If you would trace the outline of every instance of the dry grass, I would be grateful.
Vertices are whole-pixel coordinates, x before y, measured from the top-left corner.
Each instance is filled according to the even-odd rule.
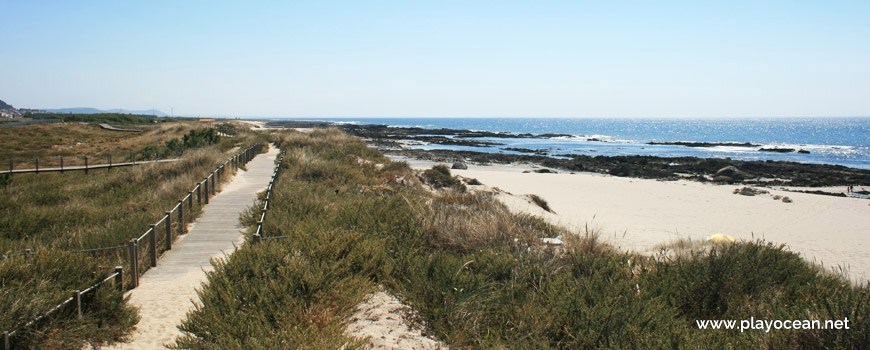
[[[673,257],[674,256],[684,256],[694,254],[705,251],[708,251],[713,245],[713,243],[705,240],[694,240],[690,238],[682,238],[670,242],[657,245],[652,250],[663,256]]]
[[[129,266],[124,250],[111,250],[94,253],[69,253],[68,250],[118,246],[143,233],[202,179],[230,156],[227,150],[265,141],[262,137],[247,134],[224,139],[218,144],[185,151],[178,162],[140,165],[133,167],[94,171],[87,175],[81,172],[14,175],[8,184],[0,188],[0,254],[19,254],[27,247],[38,252],[37,258],[56,258],[36,269],[32,267],[41,260],[18,257],[0,260],[0,321],[0,331],[14,330],[69,296],[72,291],[93,284],[97,278],[106,276],[117,265]],[[18,348],[51,348],[52,338],[46,334],[63,334],[67,342],[61,348],[80,348],[84,341],[114,341],[116,337],[105,338],[106,333],[120,335],[130,330],[135,312],[115,295],[112,303],[102,299],[88,305],[90,317],[79,322],[69,313],[60,313],[58,317],[25,332],[14,341]],[[190,125],[163,125],[146,136],[159,143],[189,130]],[[180,232],[177,214],[173,214],[172,232]],[[197,214],[199,207],[184,211],[188,221]],[[140,267],[147,268],[147,253],[140,256]],[[126,315],[123,322],[113,322],[120,314]],[[158,246],[163,248],[162,235],[158,235]],[[52,263],[60,259],[71,262],[67,264]],[[62,276],[65,283],[57,283]]]
[[[554,237],[568,234],[566,230],[550,225],[535,217],[525,214],[514,214],[490,193],[484,192],[472,194],[447,190],[443,190],[420,208],[426,230],[431,233],[433,245],[467,252],[496,247],[527,246],[540,246],[542,237]]]
[[[527,195],[532,202],[539,207],[550,213],[555,213],[550,207],[547,201],[535,194],[530,194],[528,195]]]
[[[96,125],[86,125],[78,123],[48,124],[40,124],[0,128],[0,167],[8,167],[8,161],[12,158],[14,169],[35,168],[35,158],[39,158],[39,167],[55,167],[60,165],[60,157],[64,157],[64,166],[83,165],[85,161],[79,157],[88,156],[90,164],[107,163],[106,155],[111,155],[114,163],[130,161],[130,152],[135,153],[147,147],[161,147],[166,140],[179,137],[191,130],[204,127],[198,123],[186,122],[163,123],[142,133],[122,132],[105,130]]]

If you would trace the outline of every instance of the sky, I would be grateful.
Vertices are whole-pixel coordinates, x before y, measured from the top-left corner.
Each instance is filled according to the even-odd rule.
[[[870,116],[870,1],[376,1],[86,1],[0,0],[0,99],[20,108],[94,107],[104,109],[156,109],[177,115],[320,118],[409,117],[611,117],[702,118],[833,116]]]

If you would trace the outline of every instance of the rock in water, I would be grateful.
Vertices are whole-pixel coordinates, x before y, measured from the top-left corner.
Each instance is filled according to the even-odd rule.
[[[452,169],[466,170],[467,169],[467,165],[463,162],[456,162],[452,164]]]
[[[795,152],[795,149],[787,148],[780,148],[775,147],[771,148],[763,148],[759,149],[759,151],[764,152],[769,152],[786,153],[790,153]]]

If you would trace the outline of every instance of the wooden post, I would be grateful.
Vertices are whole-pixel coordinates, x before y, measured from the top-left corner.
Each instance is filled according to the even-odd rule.
[[[3,350],[11,350],[11,345],[10,336],[8,331],[4,331],[3,334]]]
[[[37,175],[39,172],[39,166],[38,157],[36,157],[35,160],[35,171]]]
[[[202,205],[202,183],[201,183],[196,187],[197,193],[197,199],[198,205],[201,209]]]
[[[82,310],[81,295],[81,291],[77,290],[73,292],[73,297],[76,304],[76,308],[77,318],[80,319],[82,318]]]
[[[123,266],[116,266],[114,270],[116,274],[114,281],[116,287],[119,291],[123,291],[124,290],[123,285]]]
[[[208,181],[208,177],[206,177],[204,182],[204,189],[203,187],[204,193],[204,203],[207,204],[209,203],[209,196]]]
[[[151,267],[157,267],[157,241],[156,236],[157,232],[156,225],[152,224],[151,226],[150,249]]]
[[[60,160],[60,170],[62,174],[64,171],[64,167],[63,158],[61,155]]]
[[[184,234],[184,227],[185,223],[184,216],[184,204],[183,200],[179,200],[178,208],[179,214],[178,219],[179,227],[179,235]]]
[[[109,168],[107,169],[111,170],[112,166],[112,158],[110,154],[108,156],[107,154]]]
[[[85,167],[85,174],[88,174],[88,160],[87,156],[84,157]]]
[[[128,243],[128,257],[130,265],[131,289],[138,287],[138,258],[137,239],[131,239]]]
[[[166,221],[165,226],[165,249],[167,250],[171,250],[172,246],[171,220],[171,211],[167,211],[165,214]]]
[[[261,236],[265,236],[265,232],[263,226],[263,221],[259,221],[258,219],[257,224],[260,229],[259,231]]]
[[[253,244],[258,244],[260,242],[261,236],[257,234],[255,234],[252,236],[253,240]]]
[[[210,188],[212,196],[216,195],[216,177],[215,175],[216,171],[213,171],[211,175],[210,174],[211,180],[211,184]]]
[[[24,256],[25,260],[29,260],[28,259],[32,254],[32,250],[28,248],[24,250]]]

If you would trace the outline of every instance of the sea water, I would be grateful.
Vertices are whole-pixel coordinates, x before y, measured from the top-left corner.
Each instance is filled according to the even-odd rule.
[[[430,144],[411,147],[425,149],[444,149],[519,154],[505,148],[522,148],[545,151],[551,156],[566,156],[572,154],[595,156],[640,155],[675,157],[729,158],[743,160],[775,160],[822,164],[833,164],[870,170],[870,118],[857,118],[782,118],[760,119],[577,119],[543,118],[327,118],[318,120],[345,123],[419,127],[428,129],[447,128],[497,132],[542,134],[547,133],[567,134],[572,136],[543,138],[470,138],[470,140],[490,141],[505,144],[488,147],[474,147]],[[650,145],[649,142],[679,142],[750,143],[762,146],[756,147],[717,146],[711,147],[692,147],[672,145]],[[781,153],[760,151],[761,148],[786,148],[809,151],[810,153]]]

